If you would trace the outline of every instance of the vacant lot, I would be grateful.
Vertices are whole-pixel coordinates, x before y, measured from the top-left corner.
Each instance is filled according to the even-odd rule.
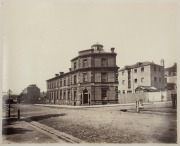
[[[144,105],[144,110],[140,113],[135,113],[135,106],[118,106],[112,107],[90,108],[73,109],[61,108],[53,108],[37,106],[29,105],[13,105],[12,114],[16,115],[18,107],[21,111],[21,116],[26,117],[30,117],[31,119],[41,123],[72,135],[88,142],[89,143],[176,143],[177,139],[177,127],[176,110],[172,108],[171,103],[162,103],[158,104]],[[127,112],[119,111],[122,109],[127,109]]]

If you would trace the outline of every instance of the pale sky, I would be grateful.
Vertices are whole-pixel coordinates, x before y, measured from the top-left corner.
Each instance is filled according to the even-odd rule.
[[[3,68],[4,73],[3,78],[3,91],[11,89],[14,94],[18,94],[30,84],[36,84],[42,91],[46,91],[46,80],[54,77],[56,73],[62,72],[67,72],[71,66],[70,60],[78,55],[78,51],[88,49],[97,42],[104,46],[105,51],[110,51],[110,47],[115,47],[115,51],[117,54],[117,64],[121,69],[126,65],[130,65],[142,61],[154,61],[154,63],[160,64],[161,59],[165,59],[165,67],[171,67],[177,60],[177,40],[177,25],[178,9],[176,3],[161,2],[157,3],[140,3],[104,2],[102,1],[98,3],[92,2],[85,3],[79,2],[64,2],[56,0],[5,0],[3,3],[3,60],[4,67]]]

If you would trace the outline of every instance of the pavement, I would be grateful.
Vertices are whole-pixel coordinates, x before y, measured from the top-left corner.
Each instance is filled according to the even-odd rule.
[[[91,106],[87,105],[79,106],[65,105],[50,104],[35,104],[33,105],[40,106],[48,107],[61,108],[69,108],[73,109],[84,108],[93,108],[108,107],[123,106],[131,106],[136,104],[134,103],[127,103],[125,104],[113,104],[99,105],[89,105]],[[147,102],[142,104],[145,105],[156,104],[160,104],[164,103],[164,104],[172,102],[173,101],[168,101],[164,102]]]
[[[2,143],[5,144],[25,143],[63,143],[85,143],[85,141],[83,141],[77,138],[63,132],[58,131],[52,128],[34,121],[21,117],[21,119],[13,118],[4,118],[3,121]]]

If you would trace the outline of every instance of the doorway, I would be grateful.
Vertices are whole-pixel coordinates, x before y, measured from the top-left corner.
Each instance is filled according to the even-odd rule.
[[[83,104],[88,104],[88,91],[89,90],[85,89],[83,91]]]

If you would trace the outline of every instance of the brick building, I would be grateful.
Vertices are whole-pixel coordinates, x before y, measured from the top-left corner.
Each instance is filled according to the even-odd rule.
[[[103,45],[97,44],[91,46],[91,49],[80,51],[78,52],[78,56],[71,60],[71,67],[67,73],[60,72],[60,74],[56,74],[52,79],[47,80],[47,102],[52,104],[75,105],[89,105],[100,104],[117,103],[118,99],[118,68],[116,64],[116,53],[114,52],[114,48],[111,48],[111,52],[104,52]]]
[[[161,65],[154,64],[153,62],[139,62],[133,65],[127,66],[124,67],[124,68],[119,71],[119,86],[120,94],[131,93],[135,93],[136,91],[136,89],[152,90],[154,91],[155,89],[159,90],[163,90],[165,87],[164,68],[164,60],[161,60]]]

